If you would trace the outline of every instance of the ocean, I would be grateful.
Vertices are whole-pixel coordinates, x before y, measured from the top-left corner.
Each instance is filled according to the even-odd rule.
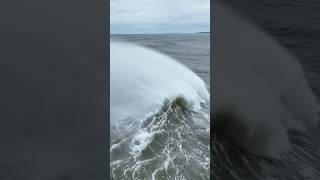
[[[247,20],[252,22],[259,28],[266,33],[284,48],[300,62],[303,68],[306,79],[319,102],[320,96],[320,16],[319,10],[320,6],[320,1],[285,0],[273,1],[261,0],[263,1],[249,0],[228,0],[227,2],[233,6],[237,10],[246,16]],[[254,155],[246,152],[242,149],[232,144],[214,144],[212,148],[211,161],[212,165],[211,172],[213,179],[288,179],[292,180],[311,179],[320,179],[320,140],[319,124],[304,131],[288,130],[290,147],[290,151],[284,153],[279,157],[271,157]],[[279,58],[279,67],[281,60]]]
[[[295,0],[268,1],[266,0],[259,1],[251,0],[228,0],[228,2],[254,22],[259,27],[265,31],[274,38],[282,45],[299,59],[305,69],[307,78],[309,81],[312,88],[319,99],[320,99],[320,33],[320,15],[319,11],[320,7],[320,0],[315,0],[311,1]]]
[[[182,63],[199,75],[206,83],[209,89],[210,83],[210,34],[206,33],[193,33],[184,34],[175,33],[171,34],[119,34],[111,35],[111,39],[116,39],[141,45],[155,50],[161,52],[174,58]]]
[[[308,180],[319,179],[320,175],[320,139],[319,125],[315,126],[304,131],[288,130],[291,149],[279,157],[270,157],[251,154],[234,144],[230,143],[221,143],[214,141],[211,147],[210,175],[208,174],[209,168],[206,162],[209,157],[207,148],[202,148],[208,144],[210,128],[200,133],[194,130],[195,125],[189,120],[194,118],[183,115],[179,117],[172,113],[171,119],[187,119],[187,125],[185,130],[195,135],[187,138],[191,143],[191,138],[202,145],[191,145],[206,155],[187,156],[195,152],[187,148],[177,163],[167,156],[162,156],[170,150],[164,146],[158,150],[163,158],[157,159],[157,163],[151,162],[151,169],[147,169],[145,164],[135,165],[138,161],[127,161],[119,160],[113,150],[110,150],[112,175],[113,179],[151,179],[208,179],[211,175],[211,179],[249,179],[288,179],[297,180],[304,179]],[[317,99],[320,100],[320,14],[318,10],[320,6],[320,1],[284,0],[280,1],[231,0],[227,1],[248,18],[253,23],[277,42],[301,63],[307,81]],[[177,60],[189,68],[204,80],[206,87],[210,89],[210,39],[209,34],[156,34],[134,35],[112,35],[112,39],[130,42],[150,48],[165,54]],[[196,114],[203,117],[199,118],[210,122],[208,107],[204,106],[204,113]],[[191,156],[195,162],[204,162],[202,163],[192,163],[186,166],[183,162],[187,161]],[[169,132],[181,125],[182,121],[165,130]],[[170,157],[174,157],[182,151],[172,151]],[[119,140],[113,140],[111,146],[118,144]],[[188,111],[182,111],[178,105],[180,115]],[[167,164],[164,169],[160,167],[162,163]],[[182,139],[176,140],[170,142],[182,142]],[[153,147],[151,142],[146,147]],[[143,152],[138,158],[144,157]],[[159,139],[152,139],[154,143]],[[128,167],[135,167],[133,171]],[[164,138],[168,139],[171,135]]]
[[[196,33],[194,34],[151,34],[111,35],[111,119],[110,160],[111,178],[115,180],[131,179],[148,180],[194,180],[210,180],[210,117],[209,113],[210,105],[210,35],[206,33]]]

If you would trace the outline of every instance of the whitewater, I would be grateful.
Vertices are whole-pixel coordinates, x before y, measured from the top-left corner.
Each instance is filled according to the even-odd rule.
[[[111,179],[152,179],[156,180],[167,179],[209,179],[210,130],[209,103],[210,95],[206,84],[201,78],[188,68],[167,55],[148,48],[121,41],[111,41],[110,44],[110,114],[111,136],[110,152],[111,162]]]

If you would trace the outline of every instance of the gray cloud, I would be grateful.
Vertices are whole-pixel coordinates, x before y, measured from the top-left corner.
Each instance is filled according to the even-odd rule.
[[[152,0],[154,1],[146,0],[111,0],[111,19],[110,17],[111,24],[111,29],[112,33],[116,33],[119,31],[126,31],[127,26],[127,31],[142,32],[150,32],[150,29],[156,29],[157,32],[162,30],[162,24],[166,24],[165,28],[167,33],[169,31],[175,32],[177,31],[182,32],[184,31],[183,27],[187,27],[192,29],[186,29],[185,31],[194,29],[195,31],[200,30],[209,30],[210,18],[210,0]],[[136,28],[134,31],[132,28],[134,25]]]

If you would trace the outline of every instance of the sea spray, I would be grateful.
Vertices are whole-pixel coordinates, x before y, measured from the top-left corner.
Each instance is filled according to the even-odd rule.
[[[210,140],[209,94],[207,86],[200,77],[183,65],[168,56],[152,50],[136,45],[123,42],[117,42],[111,41],[111,52],[110,61],[111,69],[110,90],[111,132],[110,157],[111,179],[115,180],[130,179],[170,179],[174,178],[183,180],[192,179],[206,180],[210,178],[209,148]]]
[[[183,65],[169,57],[165,55],[143,47],[123,42],[115,42],[111,41],[110,58],[111,71],[110,76],[110,83],[111,113],[111,119],[124,119],[129,116],[130,118],[134,115],[139,116],[158,108],[163,104],[166,99],[174,100],[179,97],[186,100],[186,106],[188,109],[196,111],[200,109],[200,103],[202,102],[209,101],[209,93],[203,80],[193,72]]]

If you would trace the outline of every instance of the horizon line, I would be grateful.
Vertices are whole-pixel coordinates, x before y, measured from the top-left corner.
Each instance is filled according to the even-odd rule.
[[[161,33],[163,32],[158,33],[160,32],[156,33],[148,33],[150,32],[144,33],[110,33],[110,35],[118,35],[125,34],[130,35],[145,34],[151,34],[149,35],[154,34],[207,34],[205,33],[209,34],[212,32],[208,31],[208,32],[205,31],[201,32],[165,32]]]

